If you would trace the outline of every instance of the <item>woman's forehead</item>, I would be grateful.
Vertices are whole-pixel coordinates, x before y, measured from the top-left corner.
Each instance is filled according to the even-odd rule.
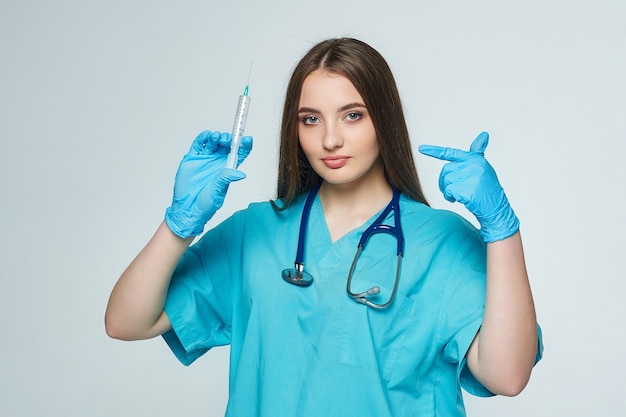
[[[300,96],[299,107],[309,107],[313,108],[326,107],[334,107],[338,108],[344,106],[349,103],[363,103],[363,99],[351,81],[346,77],[340,74],[333,72],[322,70],[314,70],[304,80]]]

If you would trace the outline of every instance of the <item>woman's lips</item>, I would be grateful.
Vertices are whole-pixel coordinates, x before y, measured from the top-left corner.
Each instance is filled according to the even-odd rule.
[[[344,156],[330,156],[328,157],[322,158],[322,160],[327,167],[333,169],[337,169],[342,167],[348,162],[349,158],[350,157]]]

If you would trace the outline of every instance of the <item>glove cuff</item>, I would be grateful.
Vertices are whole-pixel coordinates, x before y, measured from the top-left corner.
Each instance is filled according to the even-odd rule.
[[[198,236],[202,233],[204,229],[204,225],[192,227],[186,225],[189,221],[188,217],[185,216],[185,219],[181,219],[181,215],[171,208],[173,207],[167,207],[165,214],[164,219],[166,223],[172,232],[176,235],[184,239],[193,236]]]
[[[519,231],[520,223],[518,218],[512,208],[507,202],[505,207],[488,216],[484,216],[478,219],[481,226],[480,233],[483,239],[487,243],[489,243],[505,239],[513,235]]]

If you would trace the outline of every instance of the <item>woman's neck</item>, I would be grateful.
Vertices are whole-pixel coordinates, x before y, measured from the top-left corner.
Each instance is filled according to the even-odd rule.
[[[325,219],[333,242],[337,240],[350,231],[363,225],[375,214],[384,208],[392,198],[392,188],[382,175],[381,177],[356,184],[344,185],[331,184],[326,182],[322,183],[319,193]]]

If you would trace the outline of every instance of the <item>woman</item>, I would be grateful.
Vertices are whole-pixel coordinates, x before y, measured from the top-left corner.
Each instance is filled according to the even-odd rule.
[[[488,136],[481,133],[468,152],[425,145],[421,152],[447,161],[439,183],[447,199],[464,203],[480,222],[480,232],[455,213],[430,208],[424,198],[412,158],[410,142],[395,81],[384,59],[369,45],[351,38],[326,40],[314,46],[299,62],[288,85],[282,122],[277,201],[252,204],[209,231],[195,244],[188,247],[223,201],[229,183],[244,178],[243,172],[224,168],[231,135],[204,131],[195,141],[178,169],[173,201],[155,235],[124,272],[112,292],[105,317],[109,336],[130,341],[162,335],[178,358],[187,365],[216,345],[231,345],[229,416],[290,416],[355,415],[390,416],[465,415],[460,386],[477,395],[516,395],[523,389],[542,350],[526,271],[518,222],[490,165],[483,158]],[[239,152],[240,164],[251,151],[252,139],[245,137]],[[370,234],[372,224],[384,224]],[[369,237],[361,248],[360,238]]]

